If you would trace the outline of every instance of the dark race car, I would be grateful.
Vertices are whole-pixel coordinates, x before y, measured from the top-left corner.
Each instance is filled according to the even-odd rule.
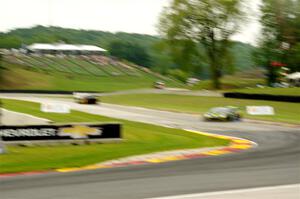
[[[85,93],[74,93],[74,98],[77,103],[84,104],[97,104],[98,100],[97,96],[93,94]]]
[[[238,108],[236,107],[216,107],[211,109],[203,115],[204,119],[207,121],[215,120],[222,121],[235,121],[240,120],[241,116],[241,115]]]

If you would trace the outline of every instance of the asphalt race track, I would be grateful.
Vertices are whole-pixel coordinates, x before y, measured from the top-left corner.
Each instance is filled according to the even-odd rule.
[[[258,147],[241,153],[221,156],[140,166],[134,166],[119,168],[84,171],[69,173],[52,173],[44,175],[28,176],[1,179],[0,186],[0,199],[7,199],[47,199],[58,198],[69,199],[90,198],[101,199],[120,198],[124,199],[147,198],[182,195],[175,198],[226,198],[215,195],[201,195],[201,193],[211,192],[224,193],[219,191],[235,190],[244,189],[229,194],[238,194],[227,198],[254,198],[258,199],[273,198],[300,198],[300,128],[257,123],[247,121],[230,123],[206,122],[200,121],[199,116],[194,115],[151,110],[147,109],[104,104],[98,106],[74,104],[71,100],[22,96],[18,95],[9,95],[5,97],[41,102],[62,102],[70,105],[74,109],[91,113],[131,120],[179,128],[184,128],[220,134],[235,136],[251,140],[257,143]],[[273,187],[265,191],[261,190],[250,193],[247,189],[252,188],[258,189],[262,187]],[[194,194],[189,197],[184,194]],[[286,187],[281,185],[292,185]]]

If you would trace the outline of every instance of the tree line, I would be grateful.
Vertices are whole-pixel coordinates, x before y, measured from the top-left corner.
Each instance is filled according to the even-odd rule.
[[[268,83],[271,84],[278,81],[280,78],[280,68],[285,67],[291,72],[300,71],[300,0],[264,0],[261,9],[262,14],[260,20],[261,25],[262,23],[262,33],[259,39],[259,49],[255,52],[256,58],[256,62],[266,67],[268,71]]]
[[[162,36],[167,43],[166,48],[175,62],[180,64],[182,68],[190,72],[192,68],[201,69],[207,59],[206,67],[210,69],[210,77],[216,90],[221,87],[220,79],[232,64],[232,58],[233,54],[230,50],[232,44],[231,37],[239,30],[242,23],[246,23],[249,16],[245,10],[245,6],[250,1],[238,0],[172,0],[170,6],[166,7],[161,16],[159,28]],[[300,70],[300,0],[262,0],[260,8],[261,16],[259,20],[262,26],[262,31],[258,38],[258,47],[253,53],[253,59],[257,65],[262,66],[267,70],[267,80],[269,85],[279,81],[280,71],[283,67],[291,72]],[[198,46],[203,46],[202,51],[199,50]]]

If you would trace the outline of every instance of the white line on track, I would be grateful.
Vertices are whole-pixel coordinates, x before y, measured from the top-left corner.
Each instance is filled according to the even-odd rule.
[[[246,199],[250,198],[261,199],[272,199],[276,198],[281,199],[299,199],[300,197],[300,184],[294,184],[292,185],[283,185],[279,186],[261,187],[257,188],[241,189],[224,191],[210,192],[205,193],[189,194],[185,195],[169,196],[164,197],[148,198],[149,199],[228,199]]]

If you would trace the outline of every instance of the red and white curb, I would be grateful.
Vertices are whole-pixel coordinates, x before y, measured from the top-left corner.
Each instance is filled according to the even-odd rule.
[[[20,176],[26,176],[39,175],[54,172],[52,171],[32,171],[30,172],[24,172],[10,173],[6,173],[0,174],[0,179],[3,178],[15,177]]]
[[[203,158],[213,156],[218,156],[222,155],[235,153],[250,149],[256,147],[257,143],[244,139],[230,136],[220,135],[209,133],[196,131],[187,129],[182,129],[188,132],[211,137],[228,140],[230,141],[230,145],[225,147],[220,147],[207,149],[199,148],[201,149],[178,150],[164,152],[160,152],[152,154],[136,156],[109,161],[97,164],[90,165],[81,167],[65,168],[58,169],[50,171],[42,171],[24,172],[16,173],[0,174],[0,179],[5,178],[19,176],[37,175],[41,174],[57,172],[71,172],[87,170],[92,170],[105,168],[126,167],[124,166],[136,165],[155,164],[175,161],[191,159],[199,158]]]
[[[86,170],[91,170],[105,168],[111,168],[128,166],[132,165],[136,165],[155,164],[168,162],[182,160],[201,158],[212,156],[216,156],[234,153],[240,152],[252,148],[256,147],[257,145],[256,143],[245,139],[229,136],[220,135],[209,133],[201,132],[187,129],[183,129],[189,132],[216,138],[228,140],[230,141],[230,145],[225,147],[220,147],[207,150],[200,149],[182,150],[171,151],[167,152],[155,153],[154,154],[137,156],[115,160],[105,162],[98,164],[91,165],[82,167],[57,169],[56,171],[61,172],[70,172]]]

